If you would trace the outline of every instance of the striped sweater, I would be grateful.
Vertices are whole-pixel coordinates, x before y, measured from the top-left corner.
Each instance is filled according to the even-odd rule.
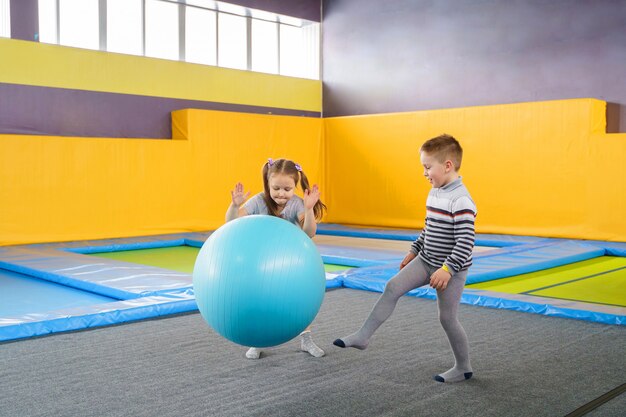
[[[477,210],[471,197],[460,177],[452,182],[440,188],[432,188],[428,196],[426,206],[427,211],[424,229],[411,247],[411,252],[417,255],[426,263],[434,267],[439,268],[445,263],[448,267],[452,275],[459,271],[467,269],[472,263],[472,253],[474,245],[475,235],[474,224]]]

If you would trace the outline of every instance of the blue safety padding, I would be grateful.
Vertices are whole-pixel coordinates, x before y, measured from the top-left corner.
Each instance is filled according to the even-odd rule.
[[[52,333],[76,330],[96,327],[186,312],[198,310],[193,293],[184,293],[152,297],[147,297],[123,301],[79,307],[36,314],[30,314],[21,316],[0,318],[0,341],[4,341],[44,335]]]
[[[0,268],[6,269],[0,276],[5,277],[3,291],[8,288],[8,280],[17,287],[28,285],[25,281],[43,280],[42,286],[50,286],[58,303],[47,307],[41,304],[24,315],[18,308],[10,318],[6,311],[2,311],[0,322],[0,341],[36,336],[57,332],[82,329],[196,310],[191,274],[181,273],[160,268],[83,255],[90,253],[157,248],[185,245],[201,247],[211,232],[76,242],[51,243],[0,247]],[[342,280],[337,274],[326,277],[326,289],[342,287]],[[59,294],[82,293],[85,298],[92,301],[62,299]],[[30,301],[37,302],[33,289]],[[12,295],[16,295],[14,291],[6,291]],[[65,308],[55,308],[62,304]]]
[[[518,246],[474,254],[473,266],[470,268],[467,279],[467,285],[542,270],[597,257],[605,255],[603,249],[590,245],[573,241],[544,241],[529,245]],[[377,285],[382,288],[385,282],[399,271],[399,262],[383,265],[377,268],[367,268],[351,272],[348,276],[343,277],[344,286],[355,289],[352,285],[364,285],[360,282],[365,276],[367,285],[376,288]],[[380,285],[371,283],[372,279],[377,281],[381,278],[384,282]]]
[[[593,311],[568,308],[546,304],[535,303],[518,300],[492,296],[482,295],[480,290],[465,289],[460,302],[467,304],[492,308],[504,309],[545,315],[554,317],[569,318],[615,325],[626,325],[626,315],[620,315]]]
[[[163,269],[101,258],[96,259],[82,254],[108,251],[141,249],[185,245],[201,247],[211,232],[157,236],[0,247],[0,268],[8,270],[7,274],[22,274],[90,292],[96,297],[100,296],[123,300],[28,314],[21,317],[0,318],[0,341],[105,325],[182,312],[196,310],[191,283],[191,275]],[[470,270],[467,283],[484,281],[562,265],[604,255],[626,256],[626,243],[504,236],[500,235],[477,235],[477,245],[501,247],[494,251],[474,253],[474,265]],[[319,245],[324,262],[365,267],[327,275],[326,289],[343,287],[382,291],[386,283],[398,270],[398,266],[405,254],[399,251],[377,250],[327,245]],[[614,324],[625,324],[623,316],[560,308],[548,304],[542,305],[474,294],[467,290],[462,299],[465,303],[595,321]],[[337,225],[319,225],[320,234],[327,234],[407,240],[414,240],[417,236],[415,232],[383,229],[353,228]],[[411,291],[411,295],[434,298],[434,290],[424,287]]]
[[[335,276],[331,278],[329,278],[327,273],[326,285],[325,289],[328,289],[339,288],[343,286],[343,282],[340,276]]]
[[[488,234],[479,234],[481,233],[475,235],[475,246],[500,247],[508,247],[520,245],[531,244],[545,240],[545,238],[530,236],[516,236],[510,235]]]
[[[110,259],[98,258],[47,247],[25,249],[18,246],[0,247],[0,268],[16,272],[113,298],[124,300],[141,297],[152,296],[175,291],[184,291],[192,286],[191,274],[167,270],[151,266],[139,265]]]
[[[414,241],[419,235],[419,231],[413,230],[391,229],[349,226],[329,223],[320,223],[317,228],[317,234],[322,235],[328,235],[352,237],[375,238],[382,239],[399,240]]]
[[[584,242],[592,245],[598,247],[602,248],[606,251],[605,255],[609,256],[626,257],[626,242],[613,242],[591,241],[584,241]]]
[[[626,325],[626,315],[621,315],[560,307],[549,304],[542,304],[486,295],[482,292],[466,288],[461,298],[461,303],[466,304],[540,314],[550,316],[577,319],[616,325]],[[397,266],[379,266],[347,271],[342,277],[344,286],[348,288],[378,292],[383,292],[387,281],[398,272]],[[436,290],[426,285],[409,291],[406,295],[436,300]]]
[[[317,234],[324,235],[386,239],[393,240],[412,241],[416,240],[420,232],[419,230],[378,228],[342,225],[338,224],[324,223],[318,225]],[[475,244],[478,246],[501,247],[505,247],[537,242],[546,238],[527,236],[519,236],[492,234],[477,234]]]
[[[121,243],[96,246],[90,246],[78,247],[63,249],[66,251],[81,254],[106,253],[113,252],[149,249],[181,246],[185,245],[185,239],[177,239],[173,240],[165,240],[145,241]]]
[[[475,254],[473,264],[468,273],[467,284],[473,284],[516,275],[528,273],[581,261],[605,255],[604,249],[584,243],[573,241],[561,241],[545,242],[513,247],[504,253],[494,254],[487,252]]]
[[[318,244],[317,247],[325,263],[337,264],[356,267],[379,265],[385,264],[391,262],[400,262],[406,256],[406,252],[401,251],[363,248],[356,248],[352,247]]]

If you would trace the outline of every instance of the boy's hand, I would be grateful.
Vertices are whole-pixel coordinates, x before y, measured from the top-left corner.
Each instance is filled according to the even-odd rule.
[[[430,281],[430,285],[433,289],[444,291],[447,287],[448,282],[451,278],[451,274],[440,267],[439,269],[434,272],[431,276]]]
[[[310,190],[305,190],[304,193],[304,199],[303,197],[305,209],[308,210],[313,209],[316,203],[319,201],[320,195],[319,189],[317,184],[314,184]]]
[[[409,252],[402,261],[400,265],[400,270],[402,269],[418,255],[413,254],[415,253]]]
[[[234,190],[231,191],[232,203],[235,207],[239,207],[246,201],[250,194],[250,192],[244,193],[244,188],[243,184],[239,183],[237,183]]]

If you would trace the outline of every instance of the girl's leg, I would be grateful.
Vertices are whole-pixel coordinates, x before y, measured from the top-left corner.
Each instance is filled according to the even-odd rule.
[[[467,271],[463,271],[456,274],[449,282],[447,288],[443,291],[438,291],[437,297],[440,322],[446,333],[455,358],[455,366],[449,370],[433,378],[439,382],[459,382],[470,378],[473,374],[469,357],[469,348],[468,339],[465,332],[458,319],[458,309],[467,274]]]
[[[301,350],[307,352],[311,355],[315,357],[324,357],[325,353],[313,340],[310,328],[310,325],[307,329],[300,334],[301,342]]]
[[[357,332],[334,341],[333,344],[339,347],[352,347],[363,350],[367,348],[369,340],[380,325],[391,316],[400,297],[412,289],[425,285],[429,282],[429,275],[425,264],[419,258],[415,258],[392,278],[386,285],[383,293],[379,298],[365,322]]]
[[[325,355],[325,352],[313,341],[311,331],[311,324],[300,334],[301,342],[301,350],[307,352],[311,355],[315,357],[321,357]]]

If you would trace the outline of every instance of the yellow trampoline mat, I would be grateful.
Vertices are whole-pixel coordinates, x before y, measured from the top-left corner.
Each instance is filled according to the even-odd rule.
[[[199,252],[200,248],[183,245],[179,246],[147,249],[140,249],[110,252],[93,253],[89,255],[104,258],[157,267],[188,273],[193,273],[195,262]],[[335,272],[351,268],[353,267],[331,264],[324,264],[325,272]]]
[[[604,256],[559,267],[487,282],[468,285],[467,288],[516,294],[524,294],[552,298],[626,307],[626,258]]]

